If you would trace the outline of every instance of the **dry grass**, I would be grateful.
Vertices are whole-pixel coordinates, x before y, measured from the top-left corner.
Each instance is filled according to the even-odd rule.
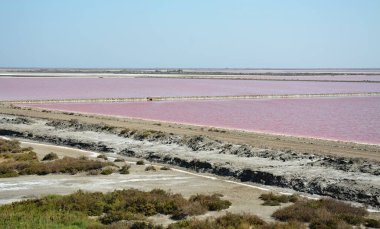
[[[310,223],[310,228],[344,228],[351,227],[348,225],[360,225],[365,223],[365,217],[369,213],[363,208],[359,207],[355,207],[349,204],[339,201],[331,199],[323,199],[319,200],[302,200],[297,202],[291,206],[280,209],[276,211],[273,215],[273,217],[279,220],[284,221],[292,221],[290,220],[305,222]]]
[[[145,169],[145,171],[157,171],[157,170],[154,166],[150,165],[149,167],[148,165]]]
[[[230,229],[303,229],[307,227],[303,224],[298,222],[278,223],[267,223],[258,217],[254,215],[244,214],[237,214],[227,213],[226,215],[216,218],[209,218],[202,220],[194,219],[182,221],[169,225],[168,229],[221,229],[227,228]]]
[[[264,201],[263,205],[270,206],[277,206],[281,204],[282,203],[286,203],[290,202],[294,203],[299,200],[299,196],[295,194],[291,195],[277,195],[271,192],[267,194],[261,194],[259,198]]]

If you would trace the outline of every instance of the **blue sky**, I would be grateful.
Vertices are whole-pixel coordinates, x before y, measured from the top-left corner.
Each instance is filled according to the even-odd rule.
[[[0,0],[0,67],[136,67],[176,67],[180,68],[193,67],[220,67],[281,68],[380,68],[380,0],[374,0],[228,0],[62,0]]]

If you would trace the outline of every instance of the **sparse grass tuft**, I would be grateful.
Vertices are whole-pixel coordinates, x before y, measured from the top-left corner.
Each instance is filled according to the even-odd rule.
[[[145,165],[145,162],[142,160],[140,160],[136,162],[136,165]]]

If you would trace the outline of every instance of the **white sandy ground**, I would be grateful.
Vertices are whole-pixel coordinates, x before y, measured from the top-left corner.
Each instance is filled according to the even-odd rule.
[[[145,172],[145,166],[138,166],[132,161],[124,162],[132,165],[131,172],[128,176],[116,173],[108,176],[89,176],[84,173],[73,175],[68,175],[24,176],[12,178],[4,178],[0,180],[0,204],[5,204],[20,200],[42,196],[50,194],[68,194],[79,190],[108,192],[117,189],[128,189],[133,188],[146,191],[156,188],[160,188],[175,193],[180,193],[186,197],[199,193],[205,194],[220,193],[224,195],[224,197],[232,202],[232,206],[227,210],[219,212],[211,212],[201,217],[224,215],[225,211],[236,213],[249,213],[257,215],[267,221],[273,220],[270,216],[279,206],[261,206],[262,201],[259,198],[260,194],[275,190],[273,188],[264,186],[257,186],[246,183],[242,183],[223,179],[209,174],[195,173],[172,167],[170,171]],[[33,147],[39,158],[41,158],[48,153],[53,152],[57,153],[59,157],[68,156],[78,157],[79,156],[86,156],[91,158],[95,158],[100,154],[95,152],[54,145],[22,141],[21,144],[24,147]],[[150,218],[153,222],[166,225],[172,222],[168,217],[159,215]],[[107,155],[111,162],[116,158],[128,158],[117,155],[111,156]],[[378,212],[370,210],[373,214],[380,215]],[[280,193],[290,194],[289,193],[280,191]],[[124,163],[116,163],[121,166]],[[159,167],[162,165],[154,165]]]
[[[220,215],[226,212],[243,213],[245,212],[255,214],[268,221],[274,220],[269,216],[280,207],[262,206],[259,197],[261,194],[270,190],[268,189],[226,180],[204,174],[194,173],[174,168],[168,171],[146,172],[144,166],[138,166],[133,162],[124,162],[132,164],[131,172],[128,176],[116,173],[108,176],[89,176],[84,173],[73,175],[67,175],[61,174],[57,175],[35,176],[23,176],[12,178],[4,178],[0,180],[0,204],[5,204],[20,200],[52,194],[68,194],[78,190],[107,192],[117,189],[128,189],[133,188],[146,191],[156,188],[160,188],[175,193],[180,193],[186,197],[199,193],[206,194],[220,193],[224,195],[224,198],[231,201],[232,205],[228,210],[219,212],[211,212],[202,217]],[[86,156],[94,158],[99,154],[90,151],[80,150],[71,148],[31,142],[22,142],[22,147],[33,147],[35,151],[40,158],[50,152],[56,152],[60,157],[67,156]],[[153,221],[166,224],[172,222],[165,216],[152,217]],[[111,161],[112,157],[108,157]],[[117,163],[121,165],[124,163]]]

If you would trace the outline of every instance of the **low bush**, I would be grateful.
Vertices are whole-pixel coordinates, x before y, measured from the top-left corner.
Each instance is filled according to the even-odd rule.
[[[103,169],[100,173],[100,174],[105,175],[109,175],[113,173],[114,171],[114,169],[110,168],[107,168]]]
[[[107,166],[114,165],[108,162],[107,163],[98,161],[68,157],[63,158],[43,163],[34,160],[28,161],[9,161],[0,163],[0,177],[9,177],[19,175],[44,175],[52,173],[62,173],[75,174],[79,172],[91,171],[92,170],[97,170]]]
[[[52,152],[44,156],[42,160],[45,161],[49,161],[58,159],[58,155],[55,153]]]
[[[30,149],[24,148],[21,147],[19,141],[15,140],[10,140],[0,139],[0,152],[1,154],[6,153],[21,153],[25,151],[31,151]]]
[[[119,171],[120,174],[129,174],[130,173],[129,170],[131,167],[130,165],[124,165]]]
[[[147,216],[152,216],[156,214],[172,215],[195,203],[199,206],[200,202],[192,202],[183,198],[181,194],[172,194],[159,189],[155,189],[149,192],[138,191],[134,189],[128,190],[116,190],[110,193],[92,192],[94,193],[80,191],[66,196],[55,195],[47,196],[42,198],[22,201],[6,205],[0,206],[0,228],[102,228],[108,228],[104,226],[124,220],[137,221],[134,228],[138,228],[146,226],[156,228],[161,228],[153,225],[138,223],[145,221]],[[111,224],[109,228],[113,228]],[[90,218],[89,216],[95,216]]]
[[[101,154],[97,156],[97,158],[105,160],[108,160],[108,157],[106,155],[102,154]]]
[[[231,206],[231,202],[227,200],[225,200],[219,199],[224,196],[220,194],[214,194],[210,196],[210,195],[197,194],[190,197],[189,201],[192,202],[198,202],[203,206],[209,211],[217,211],[229,208]]]
[[[370,219],[366,219],[365,222],[365,226],[367,227],[376,228],[380,228],[380,220]]]
[[[226,228],[248,229],[252,228],[257,229],[303,229],[307,227],[301,223],[297,222],[281,223],[267,223],[258,217],[254,215],[244,214],[236,214],[228,213],[222,217],[202,219],[204,220],[194,219],[186,220],[174,223],[169,225],[168,229],[221,229]]]
[[[271,192],[267,194],[261,194],[259,198],[265,202],[261,205],[273,206],[277,206],[281,204],[281,203],[296,202],[299,198],[299,196],[295,194],[291,195],[277,195]]]
[[[113,161],[116,162],[125,162],[125,159],[119,158],[117,158]]]
[[[160,166],[160,170],[171,170],[169,167],[165,166],[161,167]]]
[[[100,174],[102,170],[98,169],[94,169],[96,170],[91,170],[87,172],[87,175],[99,175]]]
[[[151,223],[143,222],[136,222],[132,224],[129,229],[162,229],[164,228],[160,225],[155,225]]]
[[[138,160],[136,163],[136,165],[145,165],[145,162],[142,160]]]
[[[349,204],[339,201],[331,199],[322,199],[318,200],[301,200],[290,206],[280,209],[273,213],[273,217],[279,220],[284,221],[290,221],[292,220],[311,223],[309,227],[316,228],[327,228],[333,225],[337,226],[338,225],[343,226],[347,224],[355,225],[359,225],[365,222],[365,216],[369,213],[363,208],[359,207],[355,207]]]
[[[18,172],[8,167],[2,166],[0,166],[0,178],[4,178],[15,177],[19,176]]]
[[[154,166],[150,165],[149,167],[148,165],[145,169],[145,171],[157,171],[157,170]]]

